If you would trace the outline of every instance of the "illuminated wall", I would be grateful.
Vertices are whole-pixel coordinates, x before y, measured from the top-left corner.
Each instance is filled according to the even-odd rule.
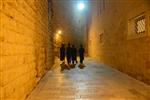
[[[91,18],[89,28],[88,42],[89,46],[89,55],[94,58],[119,70],[139,80],[141,80],[149,84],[150,84],[150,31],[150,4],[149,0],[98,0],[97,2],[95,1],[91,2],[91,8],[92,6],[91,14]],[[144,33],[133,33],[137,30],[135,28],[138,17],[142,15],[144,15],[145,19],[145,26],[146,28]]]
[[[39,80],[44,74],[47,70],[51,68],[53,63],[53,55],[52,36],[49,25],[48,12],[48,1],[46,0],[0,0],[0,65],[0,96],[1,100],[20,100],[24,99],[27,95],[35,86]]]

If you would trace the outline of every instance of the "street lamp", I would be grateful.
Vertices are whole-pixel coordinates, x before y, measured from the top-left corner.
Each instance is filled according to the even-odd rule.
[[[60,30],[59,29],[57,33],[60,34],[63,32]]]
[[[57,30],[56,35],[55,33],[56,39],[56,41],[60,40],[62,32],[62,30]]]
[[[85,7],[84,3],[79,3],[78,5],[78,9],[81,10],[83,10]]]

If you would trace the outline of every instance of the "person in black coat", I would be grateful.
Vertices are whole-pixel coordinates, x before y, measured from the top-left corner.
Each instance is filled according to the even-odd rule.
[[[66,53],[67,59],[67,63],[70,64],[71,60],[71,49],[70,44],[69,42],[67,47],[66,51],[67,49]]]
[[[65,44],[61,44],[60,51],[60,60],[64,62],[65,58]]]
[[[85,49],[84,51],[83,45],[80,45],[79,51],[80,61],[81,65],[82,64],[84,59],[84,55]]]
[[[75,46],[73,44],[72,46],[72,54],[71,52],[72,56],[72,61],[73,65],[75,61],[77,64],[77,50]]]

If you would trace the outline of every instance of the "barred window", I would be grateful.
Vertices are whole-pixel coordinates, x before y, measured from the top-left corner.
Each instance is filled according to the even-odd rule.
[[[135,21],[135,30],[137,34],[144,33],[146,29],[145,26],[145,16],[144,15],[142,16],[138,16],[136,20]]]
[[[147,30],[146,27],[147,23],[146,25],[146,15],[145,17],[146,14],[145,13],[141,13],[141,14],[133,16],[133,17],[128,20],[128,31],[127,38],[130,39],[134,39],[146,36],[147,35],[146,30]]]

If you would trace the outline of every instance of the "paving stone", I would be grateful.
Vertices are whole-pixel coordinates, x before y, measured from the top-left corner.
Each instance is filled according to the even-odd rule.
[[[109,67],[110,66],[104,65],[88,58],[85,62],[85,66],[87,66],[83,69],[79,69],[78,66],[79,64],[76,65],[76,68],[69,70],[64,70],[62,73],[60,70],[60,61],[56,62],[55,66],[57,66],[52,72],[48,72],[43,78],[40,82],[37,87],[31,94],[27,99],[28,100],[150,100],[150,86],[147,85],[124,74]]]

